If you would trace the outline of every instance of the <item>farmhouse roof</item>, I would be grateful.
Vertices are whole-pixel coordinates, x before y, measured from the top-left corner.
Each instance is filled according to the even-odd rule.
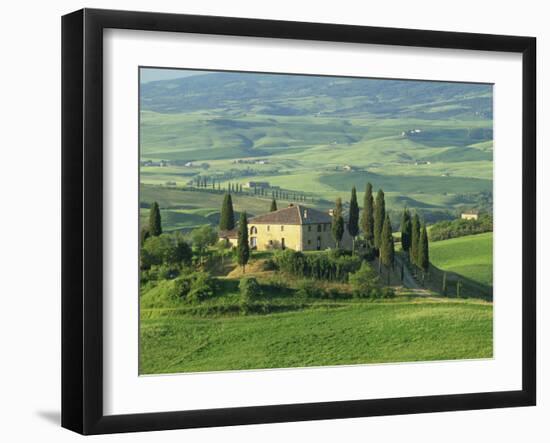
[[[315,209],[310,208],[299,205],[296,205],[258,216],[249,219],[249,223],[254,224],[270,224],[303,225],[308,224],[331,223],[332,217],[328,214]]]

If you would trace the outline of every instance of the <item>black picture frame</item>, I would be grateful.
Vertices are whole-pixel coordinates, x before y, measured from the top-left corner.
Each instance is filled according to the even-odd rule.
[[[536,38],[372,27],[174,14],[83,9],[64,16],[62,20],[62,426],[82,434],[96,434],[341,418],[526,406],[536,405]],[[103,87],[103,31],[108,28],[307,40],[508,52],[522,54],[523,73],[522,126],[523,189],[522,326],[522,389],[516,391],[492,392],[298,404],[290,404],[106,416],[103,412],[102,274],[103,258],[103,181]]]

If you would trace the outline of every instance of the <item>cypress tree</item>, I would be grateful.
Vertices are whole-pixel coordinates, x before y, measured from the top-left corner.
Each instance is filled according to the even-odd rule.
[[[341,199],[337,197],[336,203],[336,207],[333,212],[332,229],[332,233],[333,237],[336,242],[336,247],[339,248],[340,246],[340,242],[343,236],[344,230],[344,225],[342,203]]]
[[[420,221],[417,213],[416,212],[412,219],[411,228],[411,242],[409,258],[410,262],[415,265],[417,264],[418,250],[420,234]]]
[[[410,213],[408,209],[404,208],[401,221],[401,243],[403,251],[408,254],[411,246],[412,227],[412,223]]]
[[[447,296],[448,289],[447,286],[447,276],[446,272],[443,273],[442,288],[442,294],[445,296]]]
[[[380,258],[383,265],[387,267],[393,267],[394,263],[394,244],[393,239],[391,222],[390,218],[387,213],[384,220],[383,227],[380,240]]]
[[[427,232],[425,222],[422,226],[421,233],[419,240],[418,247],[418,266],[423,272],[427,272],[429,269],[429,249]]]
[[[271,203],[270,212],[278,211],[277,210],[277,204],[275,199],[273,198]]]
[[[371,247],[374,243],[374,204],[372,192],[372,185],[369,181],[366,186],[366,190],[363,203],[363,208],[361,222],[361,227],[366,240]]]
[[[162,234],[162,227],[161,216],[159,206],[155,200],[151,206],[150,210],[149,219],[149,224],[148,231],[150,236],[158,236]]]
[[[223,231],[226,230],[230,230],[234,229],[235,225],[234,214],[231,195],[230,193],[226,193],[223,201],[221,210],[220,219],[219,229]]]
[[[462,285],[460,280],[458,280],[456,284],[456,295],[458,299],[461,295],[461,289]]]
[[[140,246],[142,247],[149,236],[149,231],[148,227],[145,227],[145,226],[141,228],[140,233]]]
[[[359,232],[359,228],[358,224],[359,218],[359,209],[357,200],[356,189],[354,185],[352,188],[350,201],[349,214],[348,227],[348,231],[352,237],[352,253],[355,254],[355,239]]]
[[[374,213],[374,244],[375,248],[380,249],[381,245],[381,239],[382,235],[383,225],[385,221],[385,204],[384,193],[382,189],[380,189],[377,194],[375,202]]]
[[[245,268],[250,256],[250,252],[248,238],[248,229],[246,212],[244,210],[240,216],[238,235],[237,256],[238,260],[238,264],[242,266],[243,272],[245,274]]]

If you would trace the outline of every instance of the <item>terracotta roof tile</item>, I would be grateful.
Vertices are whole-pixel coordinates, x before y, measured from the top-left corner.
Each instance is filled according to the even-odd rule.
[[[254,217],[248,220],[249,223],[254,224],[275,224],[298,225],[326,223],[331,223],[332,217],[327,213],[314,209],[298,205],[296,205],[265,214]]]

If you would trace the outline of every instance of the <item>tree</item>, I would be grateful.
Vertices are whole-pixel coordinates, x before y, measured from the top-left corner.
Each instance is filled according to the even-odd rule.
[[[277,204],[275,198],[273,198],[271,203],[270,212],[278,211],[277,210]]]
[[[371,247],[374,243],[374,204],[372,192],[372,184],[367,182],[366,189],[364,198],[362,216],[361,223],[361,227],[366,240]]]
[[[381,245],[381,241],[383,225],[385,221],[385,215],[386,217],[385,208],[385,202],[384,193],[382,189],[380,189],[377,194],[375,203],[374,214],[374,244],[375,248],[380,249]]]
[[[145,241],[141,251],[141,256],[142,268],[147,269],[152,265],[173,264],[191,264],[192,253],[188,244],[184,241],[182,236],[178,234],[161,234],[163,235],[148,238]]]
[[[422,226],[418,246],[418,259],[417,264],[420,269],[425,273],[429,270],[429,251],[428,238],[427,231],[425,223]]]
[[[375,271],[367,261],[363,261],[360,268],[354,273],[349,273],[349,282],[357,296],[362,297],[369,297],[379,286],[379,278]]]
[[[150,237],[149,231],[148,227],[145,226],[141,228],[140,233],[140,247],[143,247],[145,240]]]
[[[161,216],[159,206],[155,200],[151,206],[150,210],[149,219],[149,226],[148,228],[149,236],[158,236],[162,234],[162,227]]]
[[[411,242],[409,258],[410,262],[415,265],[417,264],[418,250],[420,234],[420,220],[416,212],[412,219],[411,228]]]
[[[240,216],[239,224],[237,252],[238,264],[242,266],[243,272],[245,272],[245,268],[250,256],[250,251],[248,237],[248,229],[246,212],[244,210]]]
[[[462,284],[460,280],[458,280],[456,284],[456,294],[457,298],[460,298],[461,296],[461,292]]]
[[[410,213],[408,209],[404,208],[401,221],[401,243],[403,251],[408,254],[411,246],[412,227],[412,223]]]
[[[231,195],[230,193],[226,193],[222,205],[220,219],[219,229],[223,231],[230,230],[234,229],[235,225],[234,214]]]
[[[447,296],[448,291],[447,284],[447,276],[446,272],[443,273],[442,288],[442,294],[445,296]]]
[[[359,228],[358,224],[359,218],[359,209],[357,200],[356,189],[354,185],[352,188],[350,201],[349,214],[348,227],[348,231],[352,237],[352,253],[355,254],[355,239],[359,232]]]
[[[390,271],[390,267],[394,267],[394,244],[392,232],[392,227],[390,218],[388,214],[386,214],[385,217],[382,231],[380,241],[380,255],[379,253],[380,260],[383,265],[388,268],[388,283],[389,285]]]
[[[341,198],[337,198],[336,203],[336,208],[334,209],[332,223],[332,229],[331,227],[333,237],[336,243],[336,247],[339,248],[344,232],[344,225],[342,203]]]
[[[193,245],[197,252],[201,265],[203,264],[203,258],[209,246],[213,245],[217,242],[218,237],[214,229],[209,225],[204,225],[200,227],[195,229],[191,233],[191,237]]]

